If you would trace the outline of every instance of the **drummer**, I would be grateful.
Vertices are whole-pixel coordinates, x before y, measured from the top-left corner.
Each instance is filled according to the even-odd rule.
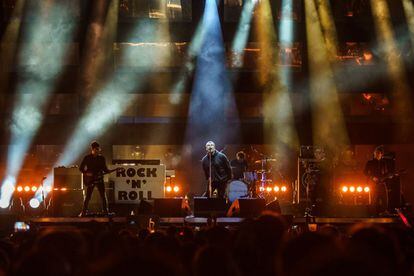
[[[246,156],[244,152],[242,151],[240,151],[236,153],[236,159],[232,160],[230,163],[232,169],[232,173],[233,179],[242,180],[244,177],[244,171],[245,173],[248,169],[248,164],[246,160]]]

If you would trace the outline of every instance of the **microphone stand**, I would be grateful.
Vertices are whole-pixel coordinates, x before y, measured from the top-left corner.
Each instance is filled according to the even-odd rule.
[[[41,183],[41,192],[43,207],[44,213],[48,214],[46,213],[48,212],[45,200],[44,187],[44,180],[48,177],[43,177]]]
[[[211,198],[212,194],[212,159],[211,161],[212,157],[212,156],[211,152],[208,153],[209,157],[209,175],[208,192],[209,190],[208,194],[208,197]]]

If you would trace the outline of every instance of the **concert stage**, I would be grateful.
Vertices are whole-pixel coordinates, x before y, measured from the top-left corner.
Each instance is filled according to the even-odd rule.
[[[168,217],[160,218],[156,216],[146,216],[137,216],[121,217],[117,216],[111,217],[85,217],[81,218],[75,217],[54,217],[32,218],[23,221],[35,229],[46,228],[50,227],[57,228],[61,227],[88,228],[91,226],[96,226],[120,228],[136,227],[140,228],[145,227],[150,227],[150,222],[154,224],[153,229],[162,229],[171,226],[182,227],[180,226],[197,227],[201,227],[215,224],[231,228],[235,228],[247,219],[238,217],[220,217],[213,221],[207,218],[190,216],[184,217]],[[308,225],[316,225],[320,227],[327,224],[336,226],[342,229],[357,224],[363,224],[380,225],[385,227],[392,226],[403,225],[404,223],[400,217],[376,218],[352,218],[306,217],[302,217],[284,216],[290,227],[295,226],[302,228]]]

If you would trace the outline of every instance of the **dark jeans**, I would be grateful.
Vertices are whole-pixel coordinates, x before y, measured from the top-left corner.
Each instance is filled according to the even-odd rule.
[[[220,198],[224,198],[225,194],[226,186],[227,182],[212,182],[212,191],[217,190],[217,197]],[[204,195],[207,197],[209,197],[209,185],[207,181],[207,184],[206,191]]]
[[[102,202],[102,206],[103,212],[108,212],[108,207],[107,200],[105,192],[105,189],[104,182],[98,182],[98,183],[88,186],[86,190],[86,195],[84,199],[83,207],[83,211],[81,212],[86,212],[88,208],[88,205],[90,200],[95,186],[96,186],[100,195]]]
[[[376,189],[374,193],[373,204],[375,205],[377,214],[378,213],[381,213],[387,210],[388,210],[389,205],[388,198],[388,191],[387,184],[385,183],[379,183],[376,185]]]

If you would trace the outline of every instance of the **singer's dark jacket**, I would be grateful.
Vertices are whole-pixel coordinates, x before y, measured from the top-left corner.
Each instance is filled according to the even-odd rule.
[[[94,156],[91,154],[87,154],[84,158],[79,168],[79,169],[82,173],[89,172],[93,173],[93,175],[99,175],[99,174],[108,172],[109,170],[106,165],[106,163],[105,158],[101,155]]]
[[[212,155],[211,164],[212,182],[222,182],[220,183],[226,182],[231,179],[231,175],[232,175],[229,161],[226,156],[226,155],[216,150]],[[203,157],[202,162],[203,169],[207,180],[209,179],[209,165],[210,163],[209,156],[208,154]]]

